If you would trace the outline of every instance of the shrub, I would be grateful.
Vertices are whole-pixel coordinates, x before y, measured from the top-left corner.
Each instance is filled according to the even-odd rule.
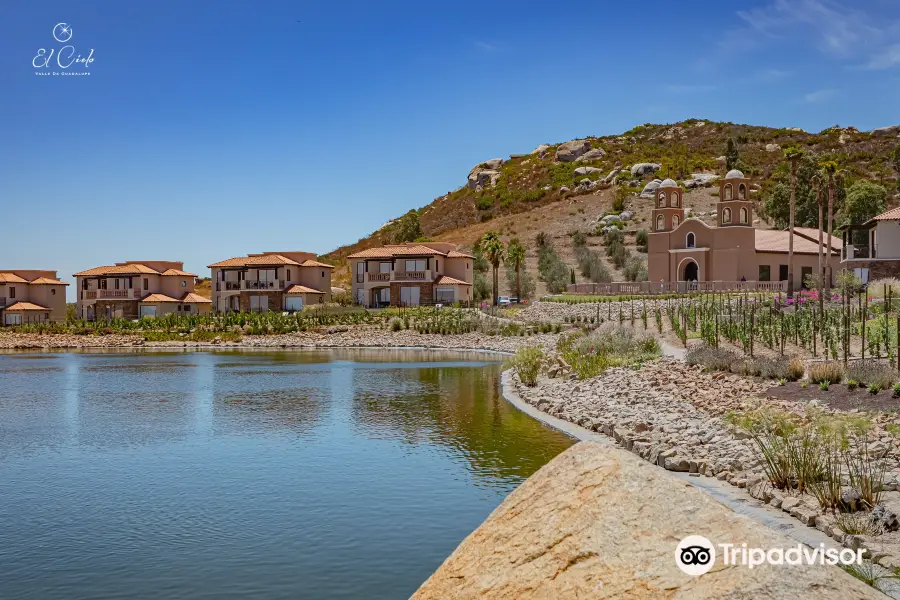
[[[522,383],[530,387],[534,387],[537,383],[537,378],[544,363],[545,357],[544,353],[540,347],[523,347],[518,349],[515,355],[506,361],[506,367],[514,369]]]
[[[643,252],[647,252],[648,246],[648,232],[646,229],[642,229],[637,232],[636,237],[636,244],[639,250]]]
[[[578,334],[564,337],[557,343],[557,349],[579,378],[584,379],[601,374],[607,367],[628,365],[658,357],[661,353],[660,346],[656,338],[633,328],[610,324],[603,324],[588,335]]]
[[[738,358],[736,354],[730,350],[717,348],[706,345],[698,345],[687,350],[686,357],[686,362],[690,365],[702,365],[706,371],[726,371],[730,369],[731,364],[735,362]]]
[[[844,377],[844,369],[842,363],[835,361],[828,361],[811,364],[809,368],[809,378],[811,382],[819,384],[823,383],[830,384],[840,383]]]
[[[399,317],[395,317],[390,320],[389,326],[391,331],[397,332],[403,329],[403,321]]]
[[[854,380],[859,384],[869,386],[875,385],[880,389],[889,389],[897,378],[897,373],[888,365],[870,360],[864,361],[854,361],[847,365],[847,378]]]

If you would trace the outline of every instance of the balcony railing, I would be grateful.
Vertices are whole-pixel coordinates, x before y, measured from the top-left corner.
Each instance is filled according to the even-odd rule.
[[[241,289],[241,281],[223,281],[225,282],[220,282],[223,286],[224,290],[229,291],[236,291]]]
[[[244,280],[242,283],[241,289],[250,290],[268,290],[283,289],[285,284],[285,280],[270,280],[264,281]]]
[[[391,281],[391,272],[378,272],[376,273],[368,273],[368,281]]]
[[[82,290],[82,299],[87,300],[101,298],[131,298],[140,299],[142,295],[142,291],[138,288],[128,288],[130,289],[111,290],[107,289],[91,290]]]
[[[865,245],[853,245],[849,244],[844,247],[843,258],[845,260],[862,259],[872,259],[876,258],[876,248]]]
[[[397,281],[425,281],[427,278],[428,271],[395,271],[393,274],[393,279]]]

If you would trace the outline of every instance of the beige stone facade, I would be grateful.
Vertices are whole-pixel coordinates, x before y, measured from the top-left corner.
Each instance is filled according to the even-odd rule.
[[[64,322],[66,318],[66,284],[57,278],[57,272],[50,270],[0,269],[0,326],[32,323],[55,322]]]
[[[209,313],[211,301],[195,293],[195,274],[183,271],[183,262],[173,261],[127,261],[108,266],[95,267],[75,274],[77,289],[76,309],[78,317],[89,321],[119,318],[132,320],[144,317],[156,317],[171,313],[186,315]]]
[[[267,252],[232,258],[209,265],[212,273],[212,294],[213,310],[220,312],[264,312],[268,311],[291,312],[301,310],[307,306],[330,302],[332,297],[331,281],[334,267],[316,260],[316,255],[308,252],[289,251],[283,252]]]
[[[778,282],[788,280],[788,252],[790,232],[756,229],[753,225],[753,203],[750,198],[751,182],[740,171],[732,170],[720,181],[715,226],[710,226],[699,220],[685,217],[681,188],[671,179],[664,180],[657,191],[652,216],[653,231],[648,234],[648,273],[650,282]],[[794,289],[802,289],[805,275],[817,273],[819,261],[818,229],[794,228]],[[823,256],[823,260],[836,269],[840,259],[842,240],[832,237],[832,257]]]
[[[349,256],[352,282],[352,296],[355,303],[365,307],[410,306],[439,304],[471,303],[473,299],[473,257],[458,250],[456,244],[436,242],[400,244],[367,249]]]

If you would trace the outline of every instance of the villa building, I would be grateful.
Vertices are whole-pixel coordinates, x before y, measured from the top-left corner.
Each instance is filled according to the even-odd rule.
[[[204,314],[209,312],[211,300],[194,293],[196,275],[183,271],[183,262],[165,261],[127,261],[108,266],[100,266],[75,274],[78,292],[77,299],[77,315],[86,320],[121,318],[132,319],[165,315],[169,313],[184,314]]]
[[[900,277],[900,208],[895,208],[879,215],[860,225],[846,227],[843,231],[843,250],[840,266],[853,271],[864,283],[881,278]]]
[[[474,276],[472,256],[458,251],[456,245],[451,243],[424,242],[393,245],[367,249],[349,256],[352,280],[352,293],[355,303],[368,307],[431,305],[435,303],[450,304],[458,302],[467,303],[473,300],[472,284]]]
[[[750,180],[737,170],[732,170],[719,183],[719,195],[716,210],[717,226],[710,226],[697,219],[686,218],[681,188],[671,179],[664,180],[656,192],[655,206],[652,212],[652,230],[648,236],[648,273],[650,282],[692,282],[787,281],[790,231],[756,229],[753,225],[753,203],[750,197]],[[801,289],[806,276],[818,271],[818,229],[794,228],[794,289]],[[840,260],[842,241],[832,235],[832,253],[830,257],[822,257],[836,269]]]
[[[214,310],[218,312],[242,312],[297,311],[308,305],[330,302],[332,297],[331,279],[334,266],[317,261],[314,253],[293,251],[289,252],[267,252],[232,258],[209,265],[212,272],[213,290],[212,294]]]
[[[56,271],[42,270],[0,269],[0,325],[14,325],[26,323],[64,322],[66,318],[66,299],[65,288],[68,284],[58,280]]]

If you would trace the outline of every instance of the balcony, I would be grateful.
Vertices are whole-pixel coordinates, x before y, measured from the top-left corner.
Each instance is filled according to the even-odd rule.
[[[393,281],[426,281],[430,279],[429,275],[430,271],[393,271]]]
[[[285,280],[268,280],[264,281],[258,280],[245,280],[241,282],[241,290],[282,290],[285,285]]]
[[[367,276],[368,281],[373,282],[389,282],[391,279],[391,272],[378,272],[376,273],[368,273]]]
[[[241,281],[225,281],[223,282],[217,282],[217,291],[223,289],[226,291],[239,291],[241,288]]]
[[[845,260],[872,259],[876,258],[876,248],[865,245],[851,245],[849,244],[844,246],[842,259]]]

